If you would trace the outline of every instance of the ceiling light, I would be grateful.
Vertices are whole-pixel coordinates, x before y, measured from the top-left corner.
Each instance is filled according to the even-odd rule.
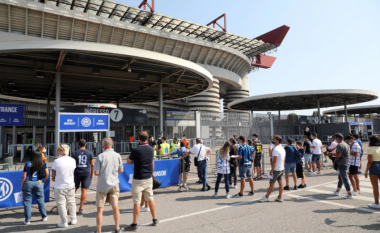
[[[18,88],[16,87],[12,87],[12,91],[15,92],[19,91],[18,90]]]
[[[92,93],[91,96],[95,97],[96,95],[96,93]]]
[[[100,69],[98,68],[93,68],[92,72],[94,76],[95,75],[99,75],[100,73]]]
[[[144,74],[140,73],[138,76],[139,79],[141,80],[145,80],[146,78],[146,74]]]
[[[44,72],[37,72],[37,73],[36,77],[39,78],[44,78]]]
[[[132,69],[131,71],[130,63],[128,67],[128,72],[131,73]]]
[[[15,83],[14,82],[10,82],[9,85],[15,85]]]
[[[105,90],[101,88],[97,90],[100,92],[103,92]]]

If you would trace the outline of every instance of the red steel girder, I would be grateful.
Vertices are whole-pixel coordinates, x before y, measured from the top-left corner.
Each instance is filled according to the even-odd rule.
[[[148,0],[143,0],[141,4],[139,6],[140,9],[143,5],[144,6],[144,10],[146,10],[147,5],[153,15],[154,11],[155,11],[155,0],[152,0],[152,2],[151,6],[148,2]]]
[[[208,26],[212,24],[213,24],[213,28],[215,28],[215,24],[219,26],[224,32],[227,32],[227,24],[226,19],[226,15],[225,13],[223,14],[214,20],[212,21],[208,24],[205,26]],[[223,27],[218,23],[216,22],[220,19],[223,18],[224,16],[224,27]]]

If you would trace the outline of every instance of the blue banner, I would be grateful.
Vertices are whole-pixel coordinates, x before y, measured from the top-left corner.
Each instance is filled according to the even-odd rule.
[[[71,131],[69,132],[78,131],[108,131],[109,129],[109,115],[107,114],[87,114],[71,113],[67,114],[63,113],[60,113],[59,122],[59,131]]]
[[[23,126],[23,114],[24,112],[23,105],[7,104],[0,104],[0,126]]]
[[[349,122],[349,125],[372,125],[372,122]]]
[[[169,160],[161,160],[155,161],[154,176],[163,184],[159,187],[167,187],[173,185],[178,184],[179,180],[179,159],[171,159]],[[124,162],[124,173],[119,174],[119,178],[120,182],[119,184],[120,192],[130,192],[132,184],[134,171],[134,165],[129,165]]]
[[[0,208],[8,208],[17,206],[21,206],[23,205],[23,201],[22,200],[18,202],[16,200],[15,194],[16,194],[23,191],[21,191],[21,186],[23,174],[23,171],[12,171],[8,172],[0,172]],[[50,174],[49,177],[44,185],[44,193],[45,203],[49,202],[50,196]],[[33,193],[33,199],[32,204],[38,204]]]

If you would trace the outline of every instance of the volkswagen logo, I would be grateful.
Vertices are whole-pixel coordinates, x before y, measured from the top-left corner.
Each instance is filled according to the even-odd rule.
[[[11,182],[8,179],[0,177],[0,202],[5,200],[6,199],[12,194],[13,190],[13,186]]]
[[[91,126],[91,119],[86,117],[82,119],[81,122],[81,123],[83,127],[87,127]]]

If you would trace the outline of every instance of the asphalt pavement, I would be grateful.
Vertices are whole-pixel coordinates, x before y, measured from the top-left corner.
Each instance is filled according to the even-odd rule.
[[[157,216],[161,223],[157,226],[151,226],[152,220],[151,213],[145,212],[140,214],[138,232],[234,232],[246,232],[250,231],[263,232],[351,232],[380,231],[380,211],[371,209],[366,206],[374,202],[371,185],[369,179],[365,179],[363,174],[360,174],[362,194],[350,201],[331,194],[336,187],[339,178],[332,174],[332,169],[324,169],[320,175],[306,177],[307,189],[284,191],[283,203],[273,202],[278,194],[278,183],[270,198],[270,202],[262,203],[257,202],[266,192],[270,181],[266,179],[254,182],[256,194],[252,197],[246,196],[250,190],[248,182],[246,185],[244,198],[225,199],[224,183],[220,183],[218,197],[213,197],[216,178],[209,169],[208,179],[212,189],[207,192],[200,192],[201,185],[195,183],[198,179],[193,169],[188,182],[190,188],[189,192],[183,191],[178,192],[178,185],[159,189],[155,192],[155,199],[157,207]],[[24,216],[22,207],[0,210],[0,232],[37,232],[41,233],[48,232],[94,232],[96,228],[95,190],[89,189],[84,214],[77,217],[78,223],[62,230],[56,226],[60,219],[56,209],[50,210],[56,205],[53,196],[47,206],[49,218],[47,222],[41,222],[37,206],[33,206],[33,210],[31,224],[27,226],[23,225]],[[119,206],[121,214],[121,227],[125,227],[132,222],[132,205],[131,193],[121,193],[119,201]],[[111,206],[105,206],[102,232],[113,232],[114,224]],[[230,194],[239,193],[240,185],[238,182],[238,189],[231,189]],[[77,193],[76,200],[79,205],[80,193]],[[342,196],[347,193],[343,187]],[[290,186],[294,186],[291,177]],[[364,168],[367,160],[363,160]]]

